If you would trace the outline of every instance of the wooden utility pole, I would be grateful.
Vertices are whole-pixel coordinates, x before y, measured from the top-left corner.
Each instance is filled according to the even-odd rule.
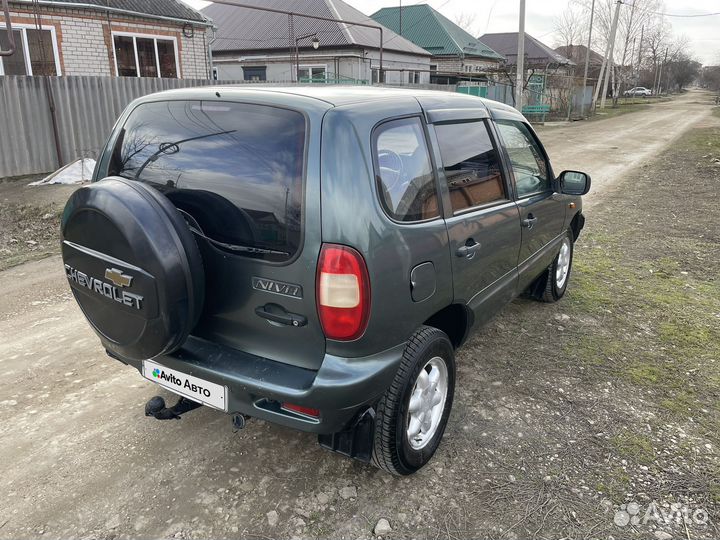
[[[607,52],[605,62],[607,68],[608,63],[611,65],[614,49],[614,45],[616,34],[619,16],[620,7],[623,2],[621,0],[617,0],[616,7],[613,19],[609,41],[607,48]],[[607,89],[610,71],[606,68],[604,75],[600,108],[605,108]]]
[[[523,98],[524,74],[525,24],[525,0],[520,0],[519,28],[518,37],[517,57],[516,68],[515,108],[520,112],[522,112]]]
[[[668,48],[666,48],[664,59],[660,66],[657,81],[657,94],[660,94],[662,90],[662,74],[666,61],[667,63]]]
[[[594,12],[595,0],[592,0],[588,38],[586,52],[582,90],[583,93],[581,101],[581,109],[580,113],[581,117],[584,116],[585,106],[585,90],[587,83],[588,74],[590,57],[590,51],[594,16]],[[596,85],[600,82],[598,81]]]

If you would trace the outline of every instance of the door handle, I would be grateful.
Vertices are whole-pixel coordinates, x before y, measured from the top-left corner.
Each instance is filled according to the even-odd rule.
[[[283,307],[276,304],[269,303],[263,306],[260,306],[255,309],[255,314],[273,323],[282,324],[297,327],[305,326],[307,323],[307,319],[305,316],[293,313],[287,312]]]
[[[533,214],[529,214],[528,217],[522,220],[522,226],[528,228],[528,229],[532,229],[535,224],[538,220],[538,218],[534,217]]]
[[[468,239],[465,245],[458,248],[456,252],[456,256],[461,257],[465,257],[469,259],[473,258],[475,254],[481,247],[480,243],[476,242],[472,239]]]

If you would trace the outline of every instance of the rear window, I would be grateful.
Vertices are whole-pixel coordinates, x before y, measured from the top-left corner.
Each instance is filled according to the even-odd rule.
[[[387,214],[395,220],[406,222],[427,220],[440,216],[434,176],[421,122],[416,116],[387,122],[379,126],[374,135],[374,147],[376,163],[377,179],[381,202]]]
[[[305,117],[298,112],[262,105],[225,102],[187,101],[169,101],[142,104],[132,111],[120,133],[111,158],[108,173],[151,184],[165,194],[184,215],[194,233],[204,237],[217,248],[241,255],[273,261],[288,260],[298,251],[301,238],[305,136]]]

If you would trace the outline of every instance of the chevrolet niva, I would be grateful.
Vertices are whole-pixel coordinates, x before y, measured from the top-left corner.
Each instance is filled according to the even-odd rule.
[[[569,283],[574,243],[584,225],[581,198],[590,188],[590,177],[574,170],[554,175],[546,152],[529,123],[515,109],[493,101],[454,93],[380,88],[315,86],[286,88],[207,87],[158,93],[133,101],[119,118],[98,160],[92,184],[76,191],[69,199],[62,218],[62,256],[73,295],[110,356],[139,370],[144,377],[183,397],[171,408],[158,396],[146,405],[146,415],[170,419],[202,404],[232,414],[237,427],[249,416],[318,434],[320,445],[402,476],[417,471],[430,460],[442,439],[451,409],[456,381],[455,352],[471,333],[522,292],[549,303],[561,299]]]

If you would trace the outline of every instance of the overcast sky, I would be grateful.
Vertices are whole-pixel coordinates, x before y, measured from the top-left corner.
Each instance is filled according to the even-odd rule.
[[[428,3],[453,21],[461,13],[476,13],[474,25],[478,36],[487,32],[517,31],[519,0],[414,0],[406,0],[405,5],[416,3]],[[720,15],[702,17],[667,17],[676,35],[685,34],[691,41],[692,52],[697,59],[705,64],[720,64]],[[549,45],[553,45],[554,38],[553,31],[555,17],[562,13],[567,4],[567,0],[527,0],[526,15],[526,31]],[[665,12],[669,14],[690,15],[720,12],[720,0],[665,0]],[[399,0],[344,0],[369,16],[382,7],[397,6]],[[202,0],[183,0],[197,9],[209,3]]]

